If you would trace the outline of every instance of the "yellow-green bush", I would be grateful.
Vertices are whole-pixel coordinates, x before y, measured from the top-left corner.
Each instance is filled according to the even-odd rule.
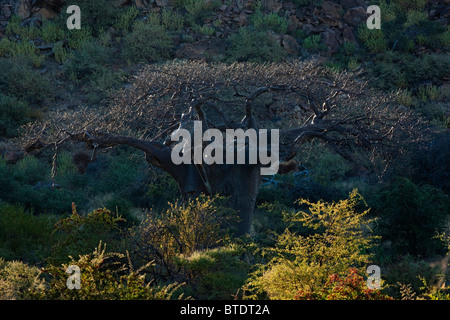
[[[114,253],[106,253],[106,247],[100,242],[97,248],[91,253],[82,255],[77,259],[72,258],[69,263],[60,265],[50,265],[45,268],[40,275],[41,279],[45,279],[45,286],[36,287],[31,291],[30,296],[34,299],[69,300],[168,300],[174,298],[182,298],[173,294],[181,286],[176,283],[167,285],[156,285],[149,281],[146,277],[148,271],[153,266],[150,262],[135,270],[132,264],[126,254]],[[80,289],[68,289],[67,284],[68,274],[65,272],[71,264],[80,267]]]
[[[19,261],[7,261],[0,257],[0,300],[14,300],[31,299],[33,290],[42,289],[43,281],[36,279],[39,274],[39,270],[36,266],[31,266]]]
[[[367,252],[373,245],[374,237],[366,227],[372,221],[364,219],[369,210],[361,212],[357,211],[357,206],[364,200],[355,190],[349,194],[349,198],[335,203],[326,203],[322,201],[313,204],[303,199],[299,203],[307,206],[307,210],[293,214],[291,218],[292,223],[301,223],[313,232],[307,236],[298,235],[287,229],[279,237],[275,247],[269,250],[272,254],[271,260],[253,273],[247,285],[258,296],[266,296],[271,299],[293,299],[299,290],[316,291],[323,287],[331,274],[345,275],[350,267],[358,267],[360,272],[365,271],[364,266],[369,262],[371,255]]]
[[[184,204],[170,204],[170,208],[165,212],[159,215],[155,213],[150,213],[146,219],[140,224],[134,236],[136,244],[136,251],[139,256],[144,257],[144,260],[150,260],[154,259],[160,274],[170,273],[173,268],[175,256],[179,254],[190,255],[197,251],[216,247],[222,244],[228,237],[228,232],[227,227],[231,228],[233,222],[237,219],[235,213],[231,210],[222,206],[224,198],[216,196],[215,197],[201,196],[194,200],[190,200]]]

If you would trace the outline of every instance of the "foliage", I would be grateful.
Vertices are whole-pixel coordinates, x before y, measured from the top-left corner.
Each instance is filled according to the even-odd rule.
[[[219,5],[219,1],[215,1],[193,0],[177,0],[177,6],[183,8],[198,22],[200,22],[209,15],[210,15],[213,9]]]
[[[397,261],[386,264],[383,268],[383,273],[385,281],[387,285],[386,290],[389,295],[397,299],[404,298],[402,292],[406,288],[403,286],[408,286],[411,291],[416,295],[419,295],[425,293],[432,288],[423,288],[423,280],[433,285],[437,283],[439,279],[439,270],[435,267],[431,267],[429,263],[417,259],[410,255],[405,255],[400,257],[396,257]]]
[[[56,61],[60,64],[64,64],[66,61],[70,56],[69,52],[65,47],[63,42],[62,41],[60,42],[55,43],[52,50]]]
[[[127,33],[130,29],[132,27],[133,23],[138,15],[139,15],[139,11],[136,7],[132,6],[131,6],[120,12],[120,13],[116,19],[116,21],[114,27],[119,30],[123,33]]]
[[[293,299],[300,300],[392,300],[392,298],[384,294],[382,294],[380,290],[374,289],[368,289],[363,277],[359,275],[356,268],[350,268],[345,278],[341,278],[338,274],[332,274],[324,285],[324,287],[317,291],[300,290]]]
[[[58,24],[54,22],[49,20],[45,20],[42,25],[41,28],[41,34],[42,40],[43,40],[48,43],[54,43],[66,39],[66,35],[64,29]]]
[[[116,215],[108,209],[98,209],[86,215],[77,214],[76,205],[72,203],[72,214],[67,218],[59,220],[55,225],[54,235],[56,240],[52,248],[52,256],[49,258],[52,263],[66,262],[69,256],[76,256],[89,253],[95,248],[99,241],[101,241],[113,248],[118,249],[121,245],[121,236],[123,232],[118,224],[125,221],[122,217]]]
[[[231,299],[239,290],[245,284],[251,264],[240,258],[245,254],[244,248],[237,245],[231,245],[212,249],[208,249],[200,251],[196,251],[189,255],[182,255],[176,256],[175,263],[182,268],[182,273],[186,279],[187,286],[183,287],[187,295],[191,296],[196,299],[206,300]]]
[[[180,29],[184,27],[185,21],[184,16],[178,12],[174,10],[163,9],[161,12],[161,24],[165,26],[167,30],[171,31],[175,31]]]
[[[45,57],[39,53],[39,51],[34,45],[27,41],[10,41],[8,38],[4,37],[0,40],[0,58],[14,58],[19,56],[23,56],[27,58],[35,67],[40,67],[44,61]]]
[[[112,58],[112,50],[93,41],[84,43],[79,49],[74,52],[69,60],[65,63],[66,69],[66,73],[70,75],[73,80],[91,80],[91,76],[95,75],[103,70],[103,66]]]
[[[321,39],[320,35],[311,35],[304,39],[302,46],[308,50],[312,52],[316,52],[316,51],[324,49],[323,45],[320,43],[320,39]]]
[[[113,71],[112,69],[108,67],[113,56],[113,52],[111,48],[102,45],[97,42],[93,42],[87,41],[80,48],[72,53],[65,63],[65,67],[66,73],[71,79],[76,81],[87,82],[87,86],[85,87],[86,97],[89,103],[98,103],[104,98],[108,96],[110,92],[119,89],[122,83],[122,73]]]
[[[97,36],[102,32],[107,30],[110,27],[114,26],[122,10],[112,5],[109,0],[99,0],[95,1],[85,0],[73,0],[64,7],[61,11],[65,13],[68,6],[73,5],[79,6],[82,13],[82,26],[81,30],[88,26],[92,29],[94,35]]]
[[[344,275],[350,267],[356,266],[360,267],[369,262],[370,255],[367,250],[373,246],[372,242],[375,237],[365,235],[364,226],[372,221],[364,221],[364,217],[369,211],[358,212],[357,207],[363,199],[354,189],[347,199],[331,204],[320,201],[316,203],[311,203],[305,199],[298,202],[307,206],[309,210],[296,213],[291,218],[293,223],[299,222],[316,232],[306,236],[297,235],[288,229],[279,237],[275,248],[271,249],[273,255],[270,261],[255,272],[248,283],[249,287],[257,294],[266,294],[271,299],[293,299],[299,290],[317,292],[325,285],[330,275],[335,274]]]
[[[384,52],[387,48],[384,34],[381,29],[368,29],[363,23],[358,29],[358,37],[364,44],[371,53],[375,53]]]
[[[157,286],[145,280],[146,272],[151,266],[150,262],[135,271],[127,255],[116,253],[106,253],[106,246],[100,243],[97,248],[91,253],[82,255],[77,259],[72,259],[68,264],[64,264],[60,266],[51,265],[44,269],[41,277],[45,278],[50,276],[50,280],[45,281],[48,288],[37,288],[32,291],[31,296],[35,299],[71,300],[169,300],[173,297],[174,292],[181,286],[175,283],[164,286]],[[69,266],[74,264],[80,268],[80,274],[81,278],[80,289],[69,290],[66,284],[68,275],[65,273]]]
[[[19,261],[7,261],[0,257],[0,300],[16,300],[31,299],[30,292],[33,288],[42,288],[43,282],[36,279],[39,274],[39,270],[36,266],[31,266]]]
[[[228,56],[235,61],[263,62],[266,61],[280,61],[286,56],[286,52],[275,39],[266,32],[257,30],[252,27],[242,27],[237,32],[230,35],[229,39],[231,47],[227,52]]]
[[[433,238],[436,231],[441,232],[450,211],[450,202],[447,195],[440,190],[430,185],[417,185],[406,178],[397,178],[388,185],[383,188],[378,194],[378,203],[375,208],[379,214],[379,219],[377,222],[377,232],[383,239],[383,241],[391,241],[391,249],[393,254],[404,254],[408,253],[415,256],[427,257],[438,253],[442,251],[439,241]]]
[[[225,226],[232,223],[234,218],[231,210],[222,206],[224,199],[223,197],[214,197],[202,196],[194,200],[190,200],[184,205],[174,204],[170,204],[170,208],[164,213],[159,216],[151,213],[139,226],[135,236],[138,255],[145,257],[144,260],[155,260],[156,266],[159,270],[160,276],[173,271],[174,257],[179,254],[190,255],[196,251],[202,250],[215,247],[222,243],[227,237],[228,232]]]
[[[31,104],[40,104],[47,98],[51,97],[51,91],[52,87],[48,80],[43,77],[37,70],[33,69],[30,60],[23,56],[19,56],[11,59],[0,59],[0,89],[3,94],[25,101]]]
[[[394,0],[393,2],[400,6],[401,7],[406,10],[411,9],[421,10],[425,5],[426,4],[426,0]]]
[[[25,26],[22,25],[22,20],[19,16],[15,15],[10,18],[10,19],[6,28],[6,33],[10,36],[14,36],[14,35],[18,36],[21,41],[26,42],[30,40],[34,40],[36,38],[41,35],[41,30],[37,28],[34,24],[30,24]]]
[[[47,257],[50,252],[52,227],[56,220],[55,216],[47,215],[35,215],[30,211],[24,210],[24,207],[10,205],[5,203],[0,203],[0,257],[9,260],[20,260],[32,264],[36,264],[41,263]]]
[[[170,37],[166,30],[162,26],[149,24],[142,21],[138,21],[133,25],[133,29],[131,33],[127,34],[124,38],[122,53],[124,59],[133,62],[156,62],[170,57],[171,53],[172,45]],[[152,41],[148,41],[148,39],[152,39]]]
[[[261,30],[266,31],[271,30],[277,33],[284,34],[286,33],[288,25],[288,21],[283,17],[279,16],[277,13],[273,13],[265,14],[262,11],[258,10],[250,16],[250,22],[257,30]]]
[[[0,93],[0,135],[4,137],[13,137],[18,134],[20,129],[20,125],[24,124],[32,120],[32,113],[30,108],[28,104],[24,102]]]

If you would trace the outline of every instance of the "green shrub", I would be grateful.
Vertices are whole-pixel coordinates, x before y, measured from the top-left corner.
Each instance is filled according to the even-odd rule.
[[[366,48],[372,53],[376,53],[383,52],[387,50],[386,40],[382,29],[368,29],[365,24],[361,24],[361,25],[358,29],[358,35],[359,39],[363,42]]]
[[[147,24],[142,21],[134,23],[133,31],[125,36],[123,45],[122,54],[124,59],[131,62],[151,62],[160,61],[169,58],[171,54],[172,46],[173,46],[169,35],[163,26]]]
[[[367,288],[366,282],[362,276],[358,274],[357,268],[350,268],[348,274],[343,278],[336,274],[332,274],[329,278],[324,287],[317,291],[300,290],[293,299],[300,300],[392,300],[392,298],[384,294],[382,294],[380,290]]]
[[[20,131],[20,125],[24,124],[28,122],[32,119],[31,115],[30,108],[27,103],[18,100],[12,97],[7,96],[0,93],[0,136],[7,137],[15,137]]]
[[[229,38],[230,44],[230,48],[227,53],[231,60],[240,62],[245,61],[253,62],[276,61],[280,61],[286,56],[286,52],[274,38],[263,31],[256,30],[252,27],[241,27],[238,32],[232,34]]]
[[[321,38],[320,35],[313,35],[304,39],[303,43],[303,47],[310,51],[315,51],[319,50],[321,46],[320,41]]]
[[[275,13],[265,14],[258,10],[253,14],[251,15],[250,20],[250,24],[254,26],[256,29],[266,31],[271,30],[281,34],[285,34],[287,30],[288,22],[286,18],[282,17]]]
[[[36,279],[39,274],[39,270],[36,266],[31,266],[19,261],[6,261],[0,257],[0,300],[18,300],[31,299],[31,292],[38,288],[42,288],[43,282]]]
[[[405,10],[411,9],[420,10],[426,5],[426,0],[395,0],[392,2],[394,2]]]
[[[147,195],[150,200],[150,204],[152,208],[156,209],[160,209],[165,206],[170,202],[172,203],[176,202],[179,196],[179,189],[177,184],[171,176],[167,174],[162,174],[164,175],[159,175],[153,178],[151,182],[148,186],[148,190]]]
[[[30,60],[23,56],[18,56],[11,59],[0,59],[0,89],[2,93],[11,97],[14,97],[30,104],[41,104],[46,99],[51,97],[52,86],[48,80],[41,75],[41,73],[33,68]]]
[[[92,76],[99,72],[101,72],[106,64],[109,62],[112,57],[112,51],[110,48],[102,46],[96,42],[86,42],[77,50],[72,54],[70,59],[65,64],[66,69],[66,73],[74,80],[84,80],[82,79],[90,80]]]
[[[185,21],[183,15],[174,10],[163,9],[161,13],[161,24],[166,27],[167,30],[172,31],[180,30],[184,25]]]
[[[211,14],[214,8],[221,4],[217,1],[192,0],[177,0],[177,6],[183,8],[198,22],[202,22],[204,18]]]
[[[123,9],[113,6],[109,0],[98,0],[94,1],[86,0],[73,0],[64,7],[61,12],[66,13],[66,8],[70,5],[76,5],[80,7],[81,15],[82,15],[81,22],[81,31],[88,26],[92,29],[94,36],[97,36],[101,33],[105,31],[110,27],[114,26],[120,14]],[[70,30],[71,33],[74,30]]]
[[[217,300],[230,299],[237,294],[240,288],[245,284],[251,265],[247,262],[240,258],[244,254],[244,250],[241,246],[231,245],[232,246],[222,247],[200,251],[196,251],[189,255],[180,255],[176,257],[176,264],[182,268],[182,273],[185,274],[187,286],[183,287],[183,291],[188,295],[198,299]]]
[[[175,270],[174,261],[175,256],[179,254],[183,254],[188,256],[197,251],[216,247],[226,239],[228,238],[228,229],[232,228],[234,223],[237,219],[234,213],[229,209],[223,206],[224,199],[220,197],[212,197],[202,196],[194,200],[191,200],[183,206],[178,204],[171,204],[169,209],[165,212],[159,215],[155,213],[150,213],[139,226],[135,236],[137,249],[134,251],[145,260],[155,260],[159,275],[169,274]]]
[[[418,89],[418,95],[421,99],[423,102],[437,100],[440,95],[439,89],[437,87],[430,85],[426,86],[420,86]]]
[[[364,220],[368,211],[358,212],[357,207],[363,199],[355,189],[347,199],[334,203],[326,203],[322,201],[311,203],[303,199],[299,203],[308,207],[308,211],[301,211],[291,216],[291,223],[300,223],[309,228],[312,233],[307,236],[298,235],[287,229],[278,239],[275,248],[268,250],[273,253],[270,261],[253,273],[247,284],[249,289],[258,297],[266,295],[269,299],[292,299],[298,294],[299,290],[313,292],[318,292],[323,288],[332,274],[346,275],[350,267],[358,267],[360,272],[364,272],[364,265],[369,262],[370,255],[368,251],[373,245],[374,236],[370,235],[365,228],[371,221]]]
[[[67,37],[68,47],[74,49],[79,49],[85,45],[87,43],[94,42],[94,38],[92,34],[92,30],[90,26],[88,25],[86,26],[85,26],[80,29],[73,29],[68,31],[67,33]]]
[[[386,291],[395,298],[399,299],[402,298],[401,291],[402,286],[408,285],[415,295],[423,293],[425,292],[422,288],[423,284],[421,278],[425,279],[428,283],[436,284],[437,280],[438,268],[433,268],[426,262],[422,260],[419,260],[409,255],[397,257],[396,261],[386,265],[382,268],[385,281],[387,285]]]
[[[33,299],[68,300],[168,300],[181,297],[175,295],[180,286],[175,283],[164,286],[155,284],[148,280],[146,276],[151,269],[152,264],[148,263],[137,269],[132,265],[128,255],[117,253],[106,253],[106,247],[100,242],[97,248],[91,253],[81,256],[77,259],[72,258],[68,264],[56,265],[50,265],[41,272],[41,279],[47,279],[42,286],[33,289],[30,294]],[[70,265],[77,265],[80,269],[80,289],[69,290],[66,285],[68,276],[66,271]]]
[[[428,19],[428,13],[426,12],[417,11],[413,10],[410,10],[406,13],[407,19],[404,25],[406,28],[411,26],[418,25],[419,25],[419,23],[424,21]]]
[[[100,68],[93,73],[87,86],[83,90],[86,94],[86,102],[95,104],[102,102],[106,98],[110,97],[116,91],[122,87],[125,76],[125,73],[121,71],[114,71],[109,68],[105,67],[106,68]]]
[[[130,29],[134,21],[139,14],[139,10],[135,7],[131,6],[121,11],[118,16],[114,26],[115,26],[115,28],[123,32],[123,33],[127,33]]]
[[[35,39],[41,35],[41,31],[35,26],[31,24],[27,26],[22,26],[22,20],[19,16],[14,15],[10,19],[7,26],[6,27],[6,33],[10,36],[18,36],[20,40],[21,41],[26,42],[30,40],[34,40]]]
[[[30,211],[26,211],[23,207],[0,203],[0,257],[9,260],[19,260],[34,264],[38,263],[42,263],[45,258],[50,254],[51,236],[53,225],[56,221],[55,216],[45,215],[35,215]]]
[[[440,190],[432,186],[428,185],[418,186],[405,177],[396,179],[377,193],[378,198],[376,208],[379,218],[377,221],[377,233],[382,237],[384,242],[389,241],[391,244],[391,253],[402,255],[409,254],[416,256],[427,257],[441,252],[443,248],[440,242],[434,238],[436,231],[441,232],[444,227],[450,211],[450,202],[447,195]]]
[[[47,20],[45,21],[44,21],[41,27],[41,36],[44,41],[48,43],[54,43],[63,40],[65,40],[66,36],[65,31],[60,25],[54,22]]]
[[[70,54],[68,50],[64,47],[64,43],[62,41],[60,42],[55,43],[52,50],[56,61],[60,64],[64,64],[66,61],[70,56]]]
[[[114,250],[122,249],[120,236],[123,236],[119,223],[124,222],[123,218],[107,209],[98,209],[86,215],[82,215],[78,214],[74,203],[72,203],[72,213],[69,217],[59,220],[55,225],[54,235],[56,240],[52,248],[52,254],[48,260],[52,263],[59,263],[68,261],[69,256],[77,256],[91,252],[101,240],[106,246],[106,244]]]
[[[4,57],[5,58],[12,58],[20,56],[24,56],[36,67],[40,67],[43,62],[45,58],[33,44],[27,41],[11,41],[4,37],[0,42],[0,58]]]

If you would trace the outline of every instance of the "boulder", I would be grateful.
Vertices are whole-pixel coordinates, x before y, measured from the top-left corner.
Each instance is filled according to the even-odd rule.
[[[341,7],[344,9],[348,9],[361,6],[364,6],[364,0],[341,0],[340,3]]]
[[[53,11],[53,10],[49,8],[43,7],[42,9],[41,7],[37,13],[37,14],[43,18],[50,19],[51,19],[57,16],[57,13]]]
[[[17,1],[15,9],[15,14],[19,16],[22,19],[26,19],[26,18],[30,17],[32,7],[31,0],[20,0],[18,1]]]
[[[344,42],[345,41],[351,42],[357,44],[357,41],[354,35],[354,29],[351,27],[347,26],[343,31],[342,34]]]
[[[279,11],[282,7],[282,1],[272,0],[263,0],[261,1],[262,7],[263,9],[268,11],[271,12],[278,13]]]
[[[293,15],[289,16],[289,19],[287,31],[293,31],[298,29],[300,25],[300,22],[297,16]]]
[[[325,15],[332,18],[337,19],[341,18],[342,11],[342,7],[338,4],[334,2],[329,1],[325,1],[322,5],[322,9],[324,10]]]
[[[369,16],[369,15],[363,7],[354,7],[356,8],[352,8],[348,9],[343,18],[343,19],[346,23],[351,25],[355,27],[357,27],[362,23],[366,21]]]
[[[295,38],[289,35],[283,35],[282,41],[282,45],[285,50],[288,54],[297,55],[299,52],[300,47],[299,46]]]
[[[333,18],[328,16],[321,16],[323,17],[319,17],[319,20],[325,24],[331,27],[340,27],[342,26],[342,22],[338,19]]]
[[[327,49],[326,55],[331,55],[337,52],[338,52],[340,46],[337,33],[331,29],[327,29],[326,31],[322,33],[322,43],[327,46],[328,50]]]
[[[184,58],[196,60],[205,59],[212,56],[217,55],[223,54],[225,52],[225,48],[223,40],[215,38],[211,39],[198,41],[191,43],[185,44],[175,51],[175,57],[180,59]]]

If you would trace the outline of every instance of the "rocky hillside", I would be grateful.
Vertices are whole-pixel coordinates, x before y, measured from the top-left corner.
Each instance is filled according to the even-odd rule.
[[[363,0],[318,1],[299,0],[293,1],[262,0],[259,2],[255,0],[229,0],[214,4],[214,13],[206,18],[202,27],[214,29],[214,34],[200,36],[192,28],[186,33],[193,36],[195,41],[188,44],[181,44],[175,52],[175,57],[180,58],[199,59],[211,54],[216,54],[223,50],[225,45],[221,40],[225,39],[237,29],[249,25],[256,8],[260,9],[266,13],[273,13],[286,19],[286,34],[273,32],[272,36],[278,41],[288,54],[298,55],[301,48],[295,36],[307,37],[311,35],[320,35],[321,43],[327,48],[320,53],[326,56],[336,54],[345,41],[358,44],[357,37],[357,27],[367,20],[366,8],[372,2]],[[0,37],[4,35],[8,22],[12,15],[20,16],[24,25],[33,24],[37,25],[41,24],[43,19],[53,19],[60,13],[66,1],[58,0],[1,0],[0,5]],[[176,0],[112,0],[113,6],[118,7],[134,6],[143,14],[165,10],[171,10],[177,6]],[[450,16],[450,0],[445,0],[427,1],[425,8],[429,20],[436,21],[447,27]],[[414,50],[421,53],[426,49],[422,46],[416,46]],[[179,36],[173,42],[180,42]],[[212,4],[212,0],[204,1]]]
[[[202,59],[213,62],[231,63],[235,61],[265,62],[307,58],[312,55],[322,55],[325,66],[337,71],[363,69],[375,88],[386,91],[399,91],[399,103],[408,108],[414,108],[442,128],[448,129],[450,121],[449,96],[450,62],[448,53],[450,46],[450,0],[370,0],[298,0],[288,1],[266,0],[77,0],[70,1],[54,0],[0,0],[0,109],[4,110],[4,120],[0,121],[0,136],[6,138],[17,137],[21,131],[21,126],[44,116],[47,109],[72,108],[82,105],[92,106],[104,104],[113,92],[128,85],[128,81],[143,64],[168,61],[174,59]],[[382,30],[369,30],[365,23],[368,17],[366,9],[369,4],[377,4],[381,7]],[[82,14],[82,30],[68,30],[66,7],[72,4],[80,5]]]

